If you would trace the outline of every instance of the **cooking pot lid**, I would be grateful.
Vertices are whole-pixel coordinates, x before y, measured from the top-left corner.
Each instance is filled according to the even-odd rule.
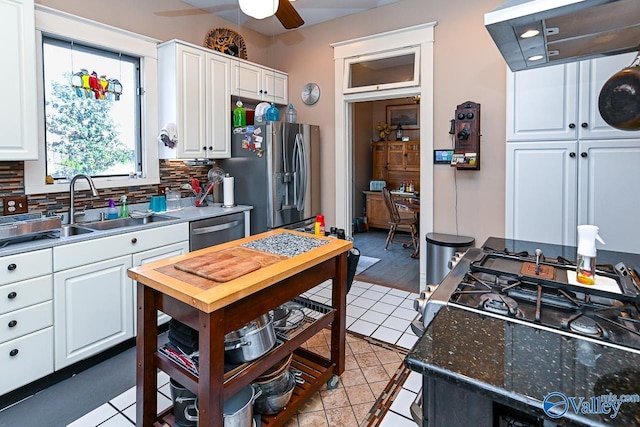
[[[625,69],[612,76],[603,86],[601,90],[598,102],[599,111],[606,123],[615,128],[623,130],[640,130],[640,66],[634,66]]]

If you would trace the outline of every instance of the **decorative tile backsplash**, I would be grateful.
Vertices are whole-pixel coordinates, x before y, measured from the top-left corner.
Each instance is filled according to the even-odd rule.
[[[172,189],[181,191],[183,197],[191,196],[189,191],[180,189],[181,184],[188,183],[195,177],[202,182],[207,182],[207,174],[211,166],[187,166],[182,161],[170,160],[159,160],[160,174],[160,185],[131,186],[127,188],[99,189],[99,197],[92,197],[89,191],[79,191],[76,195],[76,208],[81,209],[83,205],[89,208],[98,208],[107,207],[109,197],[117,201],[122,195],[126,195],[130,204],[149,202],[150,196],[158,194],[159,188],[168,187]],[[24,195],[24,161],[5,161],[0,163],[0,197],[4,201],[4,197],[11,195]],[[67,191],[58,193],[28,195],[28,212],[55,213],[62,213],[69,210],[69,195]],[[0,216],[2,213],[2,205],[0,205]]]

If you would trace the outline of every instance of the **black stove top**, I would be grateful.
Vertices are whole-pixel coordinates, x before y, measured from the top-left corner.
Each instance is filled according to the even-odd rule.
[[[569,284],[568,275],[575,268],[571,261],[564,259],[546,259],[527,253],[512,253],[485,249],[481,256],[475,259],[461,275],[456,289],[451,292],[449,302],[487,315],[501,317],[557,331],[561,333],[611,344],[640,351],[640,309],[637,295],[625,293],[622,287],[620,293],[577,285]],[[599,274],[618,280],[613,265],[599,267]]]

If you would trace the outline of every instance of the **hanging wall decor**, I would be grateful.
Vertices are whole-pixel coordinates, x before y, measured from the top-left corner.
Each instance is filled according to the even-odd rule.
[[[91,98],[99,100],[108,100],[119,101],[123,90],[122,85],[118,79],[108,79],[106,75],[101,75],[100,78],[95,70],[90,74],[86,68],[81,70],[71,76],[71,83],[74,88],[77,95],[83,98]]]

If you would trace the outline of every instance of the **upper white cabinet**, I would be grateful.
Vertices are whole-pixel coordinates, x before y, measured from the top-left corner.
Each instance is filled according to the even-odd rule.
[[[34,160],[38,158],[37,145],[37,120],[36,57],[34,8],[34,0],[0,0],[0,38],[2,42],[0,48],[0,55],[3,59],[3,65],[0,71],[0,93],[2,93],[2,102],[0,102],[0,132],[3,136],[0,140],[0,161],[11,160]]]
[[[288,75],[282,72],[240,60],[232,60],[232,69],[231,94],[238,97],[284,105],[288,104]]]
[[[605,138],[640,138],[640,131],[634,132],[618,130],[607,125],[601,117],[598,110],[598,99],[601,88],[612,75],[626,67],[633,61],[635,54],[631,53],[536,69],[507,73],[507,141],[598,139]]]
[[[160,125],[164,126],[169,123],[176,123],[178,143],[174,149],[160,144],[160,158],[228,158],[231,154],[231,125],[230,72],[231,58],[187,43],[172,40],[158,46],[159,64],[158,76],[159,80]]]

